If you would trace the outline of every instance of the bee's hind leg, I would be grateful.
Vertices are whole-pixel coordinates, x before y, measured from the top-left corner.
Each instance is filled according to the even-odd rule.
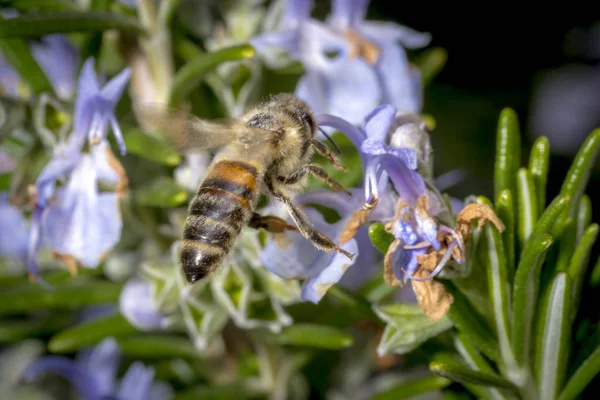
[[[287,196],[274,188],[272,182],[267,181],[267,187],[273,196],[285,205],[291,217],[297,226],[300,233],[306,238],[312,241],[313,245],[319,249],[326,251],[338,251],[350,259],[353,259],[354,255],[341,248],[329,238],[314,228],[310,222],[307,215]]]
[[[295,231],[299,230],[294,226],[289,224],[284,220],[278,217],[274,216],[263,216],[257,213],[254,213],[251,218],[249,222],[249,227],[256,229],[264,229],[268,232],[275,233],[282,233],[289,230]]]
[[[330,177],[328,176],[327,172],[317,165],[311,164],[307,164],[299,169],[288,177],[281,177],[281,176],[277,178],[278,182],[282,184],[294,184],[298,182],[308,173],[312,174],[331,187],[338,191],[344,192],[352,199],[352,194],[339,183]]]

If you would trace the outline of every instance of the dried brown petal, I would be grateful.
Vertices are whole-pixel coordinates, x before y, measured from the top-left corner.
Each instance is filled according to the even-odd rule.
[[[116,191],[119,197],[124,197],[128,189],[129,184],[127,175],[125,170],[121,163],[114,155],[110,147],[111,146],[106,146],[106,155],[109,166],[118,174],[119,178],[116,187]]]
[[[361,209],[353,213],[349,221],[340,236],[340,244],[342,245],[351,239],[355,236],[358,230],[367,220],[372,209]]]
[[[420,308],[429,319],[434,322],[443,318],[448,312],[452,303],[454,302],[453,296],[447,292],[443,284],[434,280],[419,281],[411,280],[411,284]],[[420,278],[426,277],[428,273],[423,270],[419,270],[413,276]]]
[[[72,256],[70,255],[57,252],[52,252],[52,256],[56,259],[59,260],[64,263],[66,267],[71,274],[73,276],[77,275],[79,266],[80,266],[79,262]]]
[[[393,269],[391,257],[401,243],[401,240],[395,239],[390,245],[386,254],[384,258],[384,279],[386,283],[390,286],[403,286],[401,282],[396,277]]]
[[[434,270],[441,260],[448,249],[444,247],[437,251],[432,251],[424,255],[417,256],[417,260],[420,267],[419,270],[425,272],[429,273]]]
[[[480,228],[487,222],[492,222],[501,233],[505,228],[501,220],[496,215],[490,206],[483,204],[468,204],[457,216],[457,224],[456,229],[463,239],[464,242],[468,241],[471,231],[471,221],[478,219],[478,227]]]
[[[379,58],[380,54],[380,50],[378,46],[369,40],[352,29],[348,29],[345,33],[345,37],[350,44],[350,58],[354,58],[359,57],[363,58],[367,63],[371,65],[375,65]]]

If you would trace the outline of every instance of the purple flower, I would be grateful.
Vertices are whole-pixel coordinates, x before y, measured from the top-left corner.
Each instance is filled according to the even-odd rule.
[[[73,130],[70,136],[56,145],[53,157],[40,174],[36,182],[36,202],[32,217],[32,225],[28,253],[28,269],[35,278],[41,274],[34,257],[43,243],[62,258],[72,270],[78,263],[88,268],[95,268],[105,255],[119,240],[122,223],[118,205],[118,197],[125,189],[127,182],[124,170],[113,154],[106,138],[109,123],[121,149],[121,154],[125,154],[125,147],[120,129],[114,113],[114,109],[129,79],[130,71],[126,69],[107,83],[101,89],[93,65],[93,59],[88,59],[84,65],[79,80],[78,93],[75,105]],[[100,193],[97,186],[100,181],[116,184],[116,193]],[[68,176],[68,183],[62,188],[56,191],[56,182]],[[82,149],[87,140],[90,144],[90,153],[83,153]]]
[[[353,239],[341,244],[341,248],[356,255],[352,261],[339,252],[325,252],[318,249],[298,232],[287,232],[285,237],[269,241],[260,254],[260,259],[262,263],[270,272],[284,279],[304,279],[301,295],[303,299],[317,304],[330,287],[338,282],[349,268],[355,264],[360,254],[357,240]],[[305,209],[306,213],[316,228],[321,232],[334,240],[338,238],[347,221],[341,220],[333,224],[328,224],[320,213],[312,209]]]
[[[296,89],[296,94],[310,105],[316,113],[326,113],[338,116],[354,124],[359,124],[366,112],[383,103],[389,103],[404,111],[419,112],[422,105],[422,91],[419,72],[410,66],[404,49],[399,43],[409,48],[423,47],[428,44],[430,37],[393,23],[364,21],[369,1],[335,1],[326,25],[310,17],[312,2],[307,0],[289,0],[286,4],[286,10],[279,31],[267,33],[255,38],[249,42],[262,54],[269,55],[269,49],[274,47],[287,52],[292,59],[302,62],[306,72],[301,78]]]
[[[32,55],[46,75],[52,86],[56,94],[60,99],[65,100],[72,98],[75,89],[77,56],[76,50],[64,35],[56,34],[43,36],[40,40],[29,42]],[[13,96],[19,96],[20,93],[19,88],[22,82],[19,76],[0,54],[0,84],[6,92]]]
[[[48,356],[40,359],[26,368],[22,375],[22,379],[27,382],[31,382],[39,375],[48,372],[54,372],[60,375],[72,383],[82,397],[86,400],[99,400],[103,399],[124,400],[161,400],[173,397],[172,387],[162,382],[153,383],[155,369],[146,366],[140,362],[135,362],[129,367],[121,381],[117,385],[117,374],[120,361],[120,355],[117,343],[113,338],[107,338],[100,343],[92,350],[83,351],[78,354],[77,361],[61,356]]]

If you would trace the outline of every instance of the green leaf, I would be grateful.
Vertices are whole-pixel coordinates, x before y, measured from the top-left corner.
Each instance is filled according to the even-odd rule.
[[[505,108],[500,115],[497,132],[496,146],[495,169],[494,181],[495,183],[495,198],[497,199],[505,189],[509,189],[511,193],[517,193],[516,188],[516,179],[517,171],[520,166],[520,154],[521,150],[520,139],[520,132],[518,120],[516,113],[511,109]]]
[[[15,38],[36,37],[58,33],[91,32],[114,30],[132,34],[146,34],[144,28],[140,26],[136,20],[119,14],[102,12],[78,11],[59,11],[61,12],[43,13],[29,13],[13,18],[4,20],[0,26],[0,38]]]
[[[422,312],[417,304],[392,303],[385,305],[375,306],[374,309],[378,316],[387,324],[377,349],[378,354],[382,356],[389,353],[404,354],[413,350],[428,340],[451,328],[453,324],[448,315],[435,322],[428,319],[426,315]]]
[[[354,341],[353,336],[335,328],[323,325],[307,324],[295,324],[285,328],[280,333],[274,336],[276,341],[281,344],[299,346],[304,346],[328,349],[341,349],[353,345]]]
[[[538,204],[538,210],[543,210],[546,205],[546,191],[547,177],[549,168],[550,150],[550,145],[547,137],[542,136],[542,137],[537,138],[532,147],[529,162],[529,169],[535,188],[536,196]]]
[[[346,308],[351,312],[357,311],[362,315],[374,321],[381,322],[379,318],[373,310],[370,303],[364,298],[358,294],[350,292],[350,291],[338,285],[334,285],[327,292],[330,296],[336,299]]]
[[[568,213],[564,218],[569,217],[574,217],[579,200],[589,180],[590,175],[597,158],[600,142],[600,128],[593,131],[586,139],[584,143],[575,157],[561,188],[560,195],[569,195],[571,198],[570,207]]]
[[[41,318],[30,318],[30,319],[14,321],[10,320],[0,322],[0,343],[12,343],[38,336],[46,335],[57,331],[68,325],[71,315],[69,314],[59,314],[53,313],[52,315]]]
[[[72,309],[81,308],[82,306],[117,302],[121,291],[122,285],[109,282],[99,281],[86,282],[58,286],[52,291],[38,285],[34,285],[5,290],[2,294],[2,302],[0,302],[0,314],[9,314],[26,313],[39,310],[58,309]]]
[[[384,254],[386,254],[389,247],[394,240],[394,236],[389,233],[385,230],[384,224],[379,222],[375,222],[370,225],[368,233],[372,243],[378,250]]]
[[[29,12],[35,10],[43,12],[58,11],[76,11],[81,9],[77,5],[72,2],[64,0],[0,0],[0,6],[11,8],[24,12]]]
[[[170,358],[177,358],[192,359],[197,358],[201,355],[194,347],[188,337],[184,337],[171,335],[161,335],[156,334],[152,335],[139,335],[118,337],[117,341],[123,353],[133,358],[155,358],[159,359]]]
[[[173,400],[198,400],[196,399],[209,400],[242,399],[263,399],[267,394],[266,390],[260,382],[248,380],[249,381],[243,381],[205,385],[200,385],[176,394]]]
[[[568,348],[570,339],[571,315],[572,282],[566,273],[561,272],[557,274],[553,281],[548,294],[545,298],[541,308],[536,361],[537,380],[540,390],[540,399],[556,399],[563,382],[568,358]]]
[[[583,195],[580,200],[577,210],[576,221],[576,243],[579,243],[584,233],[588,226],[591,222],[592,218],[592,205],[589,196]]]
[[[145,206],[169,208],[179,206],[185,203],[188,198],[188,191],[184,188],[178,185],[173,179],[166,177],[159,177],[150,184],[137,190],[135,194],[136,201],[141,205]]]
[[[410,381],[394,388],[375,394],[370,400],[391,400],[411,398],[425,393],[442,389],[450,385],[452,381],[446,378],[436,375],[434,375]]]
[[[73,326],[58,333],[51,338],[48,345],[49,350],[54,353],[67,353],[74,352],[84,347],[95,345],[107,337],[111,336],[116,338],[136,333],[137,329],[132,326],[119,312],[113,315],[101,317]]]
[[[590,284],[593,288],[594,287],[598,286],[600,283],[600,256],[599,256],[593,269],[590,278]]]
[[[240,45],[219,50],[212,53],[207,53],[199,55],[187,63],[178,70],[175,76],[169,103],[172,106],[177,106],[184,100],[189,93],[196,89],[203,79],[206,73],[221,64],[225,62],[237,61],[251,58],[255,55],[255,51],[253,47],[248,45]]]
[[[472,306],[467,298],[461,292],[457,290],[451,285],[447,285],[451,292],[454,298],[454,302],[450,308],[448,315],[454,324],[462,334],[464,334],[475,347],[493,361],[499,361],[501,357],[498,348],[497,340],[494,333],[488,328],[483,319]]]
[[[474,370],[452,360],[448,359],[446,360],[440,360],[432,361],[429,365],[430,371],[459,383],[480,385],[490,387],[495,387],[505,389],[516,390],[515,386],[505,379],[495,374],[484,372]]]
[[[487,269],[488,286],[494,317],[501,355],[505,365],[509,368],[513,367],[515,362],[510,343],[510,334],[511,330],[510,317],[510,303],[511,293],[508,275],[506,257],[503,250],[504,246],[500,233],[495,227],[490,224],[486,224],[482,229],[485,237],[484,244],[484,251],[483,255]],[[478,203],[486,203],[485,199],[479,196]]]
[[[169,167],[176,166],[181,162],[181,158],[177,151],[170,146],[167,142],[158,139],[138,129],[133,129],[128,131],[124,138],[128,153],[141,157]]]
[[[600,345],[593,352],[580,366],[569,380],[560,394],[559,400],[573,400],[578,398],[588,385],[600,372]]]
[[[522,168],[518,170],[517,179],[518,206],[519,214],[519,219],[518,228],[519,240],[522,248],[530,236],[538,219],[537,199],[536,197],[535,186],[531,175],[527,169]]]
[[[440,47],[436,47],[427,50],[414,60],[414,64],[418,67],[421,73],[421,78],[424,86],[428,85],[439,73],[443,68],[447,61],[448,55],[446,50]]]
[[[599,225],[594,223],[587,228],[575,250],[569,266],[567,272],[573,283],[573,287],[572,291],[573,297],[573,303],[575,310],[578,306],[580,293],[582,289],[583,281],[588,265],[590,254],[598,235]]]
[[[462,334],[459,334],[455,336],[454,344],[455,342],[455,347],[468,366],[474,370],[491,374],[496,374],[492,368],[470,341],[466,335]],[[485,398],[496,399],[503,399],[504,397],[501,392],[494,388],[481,388],[481,390],[485,391]]]
[[[361,295],[370,303],[378,303],[397,291],[397,287],[391,286],[386,283],[383,277],[383,273],[380,271],[379,273],[375,273],[372,278],[365,283],[360,290]]]
[[[26,41],[18,38],[12,39],[0,39],[0,52],[21,78],[27,82],[33,93],[38,94],[45,92],[53,93],[53,89],[48,79],[45,74],[31,54],[29,47]],[[0,18],[0,31],[2,30],[2,26],[8,21]]]
[[[511,282],[514,274],[515,266],[515,225],[516,215],[514,207],[515,204],[511,193],[508,189],[504,189],[497,200],[496,212],[498,217],[504,222],[505,229],[502,233],[502,239],[505,246],[508,270],[510,271]]]
[[[514,352],[517,362],[521,366],[529,365],[529,359],[534,316],[536,308],[540,282],[541,267],[545,259],[546,253],[553,242],[552,237],[545,232],[529,241],[523,252],[517,271],[515,278],[513,294],[513,321],[512,340]]]
[[[530,238],[535,238],[544,233],[550,233],[557,220],[558,216],[562,213],[569,204],[570,196],[566,195],[560,195],[556,197],[544,211],[537,222],[531,235],[525,246],[523,252],[533,239]],[[557,236],[551,235],[555,238]]]

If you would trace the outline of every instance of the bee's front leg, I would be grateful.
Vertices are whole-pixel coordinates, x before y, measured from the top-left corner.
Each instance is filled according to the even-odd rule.
[[[279,183],[284,184],[294,184],[298,182],[308,173],[312,174],[331,187],[339,191],[345,192],[352,199],[352,194],[339,183],[328,176],[327,172],[317,165],[311,164],[307,164],[292,174],[288,178],[279,176],[277,179]]]
[[[291,217],[297,226],[300,233],[306,238],[312,241],[313,244],[319,249],[326,251],[338,251],[350,259],[353,259],[354,255],[341,248],[329,238],[314,228],[310,222],[307,215],[286,195],[276,189],[271,181],[267,179],[266,183],[270,194],[285,205]]]
[[[249,227],[256,229],[264,229],[268,232],[275,233],[281,233],[289,230],[295,231],[299,230],[296,227],[289,224],[284,220],[278,217],[274,216],[263,216],[257,213],[254,213],[251,218],[249,222]]]
[[[338,158],[330,150],[326,145],[319,141],[314,139],[309,142],[315,149],[319,154],[328,159],[335,168],[343,170],[344,172],[348,172],[348,168],[340,164]]]

